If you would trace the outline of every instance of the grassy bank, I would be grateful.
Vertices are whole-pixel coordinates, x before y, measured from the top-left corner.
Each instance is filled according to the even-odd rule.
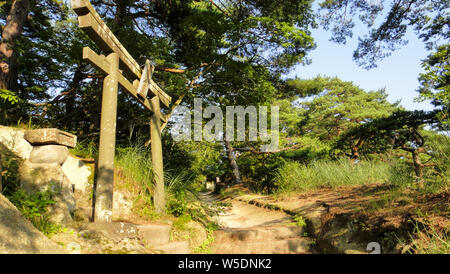
[[[333,161],[317,161],[311,164],[307,165],[300,164],[296,162],[288,162],[277,170],[277,173],[274,179],[274,185],[277,193],[299,192],[327,187],[353,186],[371,183],[384,183],[401,188],[411,188],[415,189],[417,187],[413,169],[404,160],[389,161],[363,160],[353,163],[347,159],[340,159]],[[440,176],[431,176],[426,179],[425,192],[434,192],[442,190],[448,187],[448,178]]]

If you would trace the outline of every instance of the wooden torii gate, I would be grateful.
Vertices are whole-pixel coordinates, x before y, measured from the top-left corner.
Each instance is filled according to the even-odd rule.
[[[154,192],[154,204],[156,212],[163,212],[165,205],[163,170],[161,135],[161,131],[166,124],[169,116],[161,113],[160,108],[161,103],[167,108],[172,100],[152,79],[154,67],[148,59],[142,71],[139,65],[117,39],[104,22],[88,0],[71,0],[72,8],[78,16],[79,27],[96,43],[96,45],[108,55],[99,55],[88,47],[83,47],[83,57],[101,72],[107,75],[104,80],[103,86],[100,131],[100,138],[95,197],[94,221],[99,222],[111,222],[112,216],[115,144],[117,109],[118,84],[151,112],[150,129]],[[151,99],[147,97],[150,90]]]

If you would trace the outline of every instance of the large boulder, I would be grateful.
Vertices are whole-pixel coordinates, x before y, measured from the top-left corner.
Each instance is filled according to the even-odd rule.
[[[81,160],[69,155],[69,156],[62,166],[63,173],[69,180],[72,184],[74,188],[74,195],[76,202],[76,207],[74,213],[74,220],[79,221],[86,221],[92,218],[92,202],[93,184],[93,180],[89,180],[93,173],[93,166],[88,166]]]
[[[91,168],[84,164],[85,163],[81,160],[69,155],[68,157],[62,166],[62,169],[64,174],[74,186],[76,191],[78,191],[84,194],[89,188],[89,177],[91,176],[92,172]]]
[[[58,163],[33,163],[28,160],[24,160],[19,169],[19,174],[21,186],[23,188],[29,193],[34,192],[43,192],[49,190],[49,186],[50,187],[62,184],[64,178],[64,174],[61,168]]]
[[[75,200],[73,191],[73,187],[71,183],[64,174],[61,166],[57,163],[38,163],[40,164],[33,163],[26,159],[21,165],[19,169],[21,187],[29,193],[51,191],[56,202],[50,208],[50,212],[51,220],[58,223],[66,223],[72,221],[71,214],[75,209]]]
[[[19,157],[24,159],[28,159],[33,148],[31,144],[24,139],[24,130],[12,128],[10,127],[0,126],[0,151],[4,149],[8,150]]]
[[[34,146],[31,152],[30,157],[30,162],[35,163],[57,163],[61,166],[65,162],[69,154],[69,150],[66,146],[58,145],[43,145],[41,146]]]
[[[13,204],[1,194],[0,195],[0,253],[5,254],[60,254],[65,252],[60,246],[49,239],[37,229],[28,221],[27,221]]]

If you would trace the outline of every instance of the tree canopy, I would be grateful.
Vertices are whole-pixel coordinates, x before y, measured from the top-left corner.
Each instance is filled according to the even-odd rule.
[[[367,69],[376,67],[378,61],[390,55],[396,50],[408,42],[405,36],[409,30],[413,30],[430,50],[443,43],[447,43],[450,36],[450,22],[449,11],[450,5],[449,1],[443,0],[432,1],[428,0],[398,0],[386,1],[352,0],[345,1],[335,0],[326,0],[320,2],[321,23],[327,30],[331,30],[332,36],[331,40],[338,43],[346,43],[347,39],[352,37],[356,18],[368,27],[368,33],[358,39],[358,46],[353,55],[354,60],[361,66]]]
[[[288,1],[256,0],[91,0],[92,4],[115,35],[138,63],[143,66],[148,58],[155,63],[154,79],[174,100],[191,107],[195,97],[201,97],[203,103],[223,107],[230,105],[280,105],[280,149],[273,153],[262,153],[255,148],[261,143],[233,142],[221,145],[176,143],[168,135],[164,135],[165,157],[174,159],[167,165],[174,169],[183,158],[191,166],[190,173],[211,175],[231,173],[223,170],[228,157],[234,173],[239,165],[245,174],[256,177],[263,174],[262,182],[267,183],[272,179],[267,173],[281,165],[288,159],[305,163],[321,158],[338,157],[331,152],[338,150],[353,159],[358,159],[360,155],[379,151],[370,146],[374,143],[387,149],[398,149],[401,144],[412,145],[417,132],[430,123],[428,113],[418,114],[403,111],[397,103],[388,103],[386,90],[365,91],[353,83],[330,77],[318,77],[311,79],[285,79],[286,74],[298,65],[311,63],[308,55],[316,46],[310,31],[321,24],[331,32],[333,42],[344,43],[352,37],[356,19],[367,26],[368,33],[360,38],[353,57],[360,66],[372,69],[381,60],[406,43],[405,37],[409,29],[414,30],[430,51],[430,55],[423,61],[424,72],[420,75],[419,100],[430,100],[438,111],[441,129],[448,119],[449,93],[449,70],[448,47],[449,30],[448,1],[426,1],[396,0],[388,1],[350,0],[346,1],[324,0],[318,1],[320,18],[313,9],[313,0]],[[101,86],[105,77],[81,59],[82,47],[87,46],[103,54],[78,27],[77,18],[66,1],[54,0],[0,0],[0,23],[3,27],[0,49],[0,124],[12,125],[23,123],[40,127],[55,127],[77,134],[80,140],[97,141],[100,125]],[[149,114],[135,100],[121,91],[118,104],[117,139],[119,145],[125,145],[148,137]],[[394,132],[397,146],[389,145],[387,136]],[[397,119],[395,125],[388,125],[389,119]],[[412,119],[420,125],[412,130]]]

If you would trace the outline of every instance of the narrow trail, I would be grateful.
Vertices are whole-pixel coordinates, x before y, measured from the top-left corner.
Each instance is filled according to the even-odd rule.
[[[303,237],[305,231],[303,227],[299,227],[294,224],[291,216],[283,212],[261,208],[235,199],[230,199],[231,206],[227,207],[216,217],[216,222],[220,225],[220,230],[214,232],[214,241],[211,248],[212,253],[223,254],[275,254],[298,253],[310,253],[309,248],[311,241],[308,237]],[[218,201],[217,197],[210,193],[201,193],[200,198],[207,204],[212,204]]]

